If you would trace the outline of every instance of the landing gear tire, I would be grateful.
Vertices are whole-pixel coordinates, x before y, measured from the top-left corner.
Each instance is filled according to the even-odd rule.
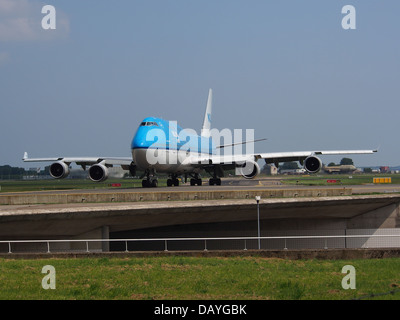
[[[209,181],[209,185],[221,185],[221,179],[219,178],[210,178]]]
[[[173,186],[179,186],[179,180],[175,178],[176,179],[167,179],[167,185],[168,187]]]
[[[190,184],[191,186],[195,186],[197,184],[199,186],[203,185],[202,184],[202,179],[197,179],[193,178],[191,179],[190,180]]]
[[[147,188],[153,187],[157,187],[158,185],[158,180],[156,179],[150,180],[144,179],[146,180],[142,180],[142,187]]]

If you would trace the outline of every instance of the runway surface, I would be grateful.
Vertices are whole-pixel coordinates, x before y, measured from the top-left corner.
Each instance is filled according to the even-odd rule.
[[[341,188],[352,189],[352,194],[368,194],[381,193],[385,194],[390,193],[400,193],[400,184],[372,184],[374,183],[359,185],[345,185],[337,184],[317,186],[293,185],[286,185],[281,183],[279,178],[265,178],[249,180],[234,178],[230,179],[228,178],[222,180],[222,186],[209,186],[206,180],[204,181],[202,186],[190,186],[190,183],[182,184],[177,187],[168,187],[146,188],[139,187],[131,188],[116,187],[102,188],[96,188],[96,184],[93,182],[93,189],[54,190],[42,191],[15,192],[5,193],[1,193],[0,195],[15,195],[22,194],[26,195],[33,194],[59,194],[104,193],[132,193],[155,192],[179,192],[202,191],[219,191],[242,190],[257,190],[261,189],[265,190],[272,189],[276,190],[283,189],[334,189]]]

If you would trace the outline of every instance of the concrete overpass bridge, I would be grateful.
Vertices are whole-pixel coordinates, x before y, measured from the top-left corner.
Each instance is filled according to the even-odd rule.
[[[311,189],[307,188],[278,190],[258,188],[260,189],[176,192],[136,192],[87,194],[75,193],[68,198],[68,193],[43,194],[41,198],[37,195],[1,195],[0,201],[14,203],[0,206],[0,240],[45,239],[95,239],[177,237],[236,237],[257,236],[257,206],[254,196],[261,196],[260,207],[260,224],[261,236],[322,235],[339,235],[366,234],[365,238],[349,242],[345,238],[337,239],[329,245],[341,248],[352,247],[400,247],[399,238],[387,238],[384,245],[367,236],[375,234],[398,234],[400,230],[399,194],[364,195],[353,195],[351,189],[333,188]],[[314,248],[323,246],[319,240],[293,240],[292,248]],[[283,248],[283,244],[275,241],[263,241],[263,248]],[[105,249],[120,250],[112,243],[110,247],[99,246],[99,250]],[[137,247],[138,251],[152,247]],[[45,196],[48,200],[46,204],[42,204]],[[187,247],[183,244],[177,249],[184,249]],[[110,198],[106,203],[104,197]]]

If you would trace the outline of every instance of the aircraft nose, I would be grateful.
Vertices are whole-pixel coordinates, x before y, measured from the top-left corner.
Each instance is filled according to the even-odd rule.
[[[147,136],[149,129],[150,128],[144,127],[139,127],[132,141],[132,146],[131,144],[132,149],[141,148],[148,148],[151,144],[152,142],[147,140]]]
[[[140,127],[133,138],[132,143],[131,145],[132,149],[141,148],[145,147],[144,143],[145,141],[146,140],[142,138],[146,136],[144,135],[143,134],[143,130],[140,129]]]

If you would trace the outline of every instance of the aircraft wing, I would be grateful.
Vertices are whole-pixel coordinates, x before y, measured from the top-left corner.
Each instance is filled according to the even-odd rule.
[[[218,155],[203,155],[190,158],[188,162],[192,165],[200,167],[209,172],[218,172],[219,176],[223,176],[223,169],[239,169],[237,173],[250,180],[260,173],[260,168],[256,161],[263,158],[267,164],[273,163],[278,167],[280,162],[284,162],[299,161],[306,171],[310,173],[317,173],[322,167],[322,163],[318,156],[321,155],[339,155],[362,154],[371,154],[378,151],[376,150],[338,150],[334,151],[311,151],[289,152],[280,152],[266,153],[222,156]]]
[[[265,163],[275,163],[297,161],[301,161],[305,160],[308,156],[327,155],[339,155],[362,154],[371,154],[377,152],[377,150],[338,150],[334,151],[311,151],[289,152],[281,152],[265,153],[255,154],[255,159],[265,159]]]
[[[256,154],[245,154],[221,156],[219,155],[203,155],[190,158],[188,162],[191,164],[201,164],[205,165],[218,164],[222,165],[225,164],[240,164],[246,161],[252,160],[256,161],[260,159],[264,159],[266,163],[275,163],[297,161],[301,161],[305,160],[308,156],[327,155],[339,155],[362,154],[371,154],[377,152],[377,150],[338,150],[336,151],[307,151],[285,152],[260,153]]]
[[[61,161],[67,164],[75,163],[85,168],[86,165],[100,164],[100,163],[106,166],[121,165],[124,169],[128,169],[128,168],[132,163],[132,158],[124,157],[65,157],[43,158],[29,158],[27,153],[25,151],[23,159],[24,162],[56,162]]]

